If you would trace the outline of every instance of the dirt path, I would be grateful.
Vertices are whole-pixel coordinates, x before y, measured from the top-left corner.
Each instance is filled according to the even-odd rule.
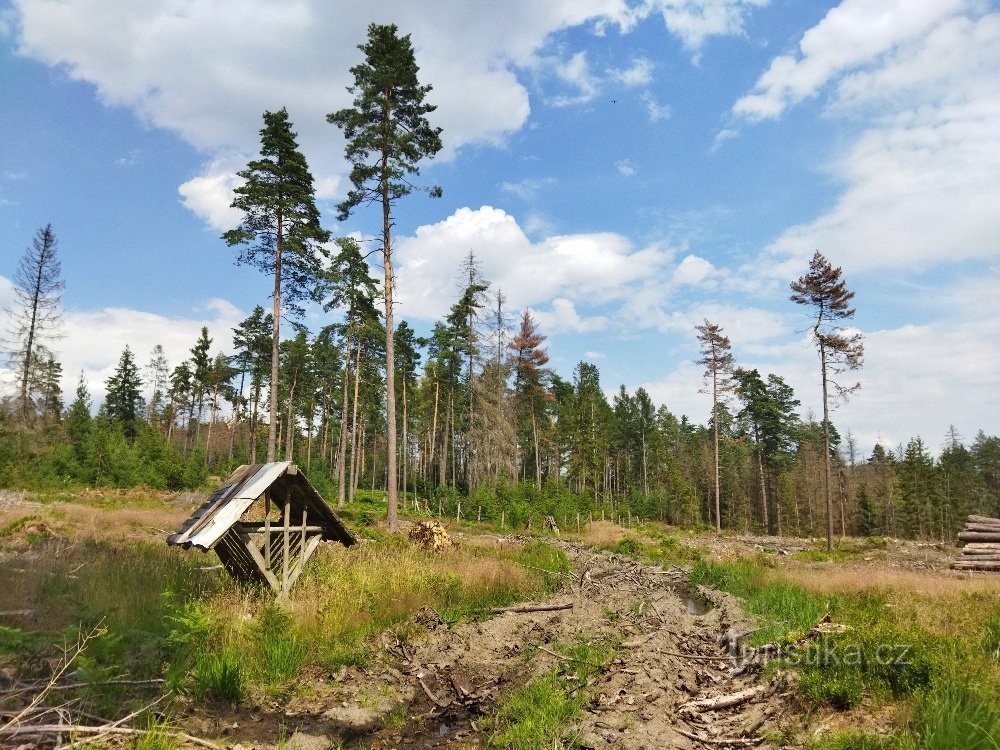
[[[555,653],[554,644],[613,639],[624,641],[617,658],[587,687],[589,703],[569,732],[577,747],[589,748],[663,748],[760,747],[760,732],[778,728],[787,704],[779,686],[768,682],[754,665],[739,667],[739,660],[726,657],[753,628],[730,596],[716,592],[692,592],[684,582],[683,570],[651,568],[622,557],[559,542],[575,566],[563,589],[542,604],[569,607],[554,611],[506,612],[488,620],[447,627],[429,609],[417,614],[416,621],[427,630],[408,643],[384,634],[381,653],[371,666],[344,668],[331,680],[320,674],[286,706],[274,705],[274,713],[238,717],[217,717],[207,731],[227,729],[230,744],[260,747],[274,743],[276,722],[286,727],[286,748],[304,750],[327,747],[338,739],[344,747],[387,748],[473,748],[485,746],[482,716],[490,714],[499,696],[561,665],[571,672],[572,665]],[[699,704],[721,697],[744,699],[729,709]]]

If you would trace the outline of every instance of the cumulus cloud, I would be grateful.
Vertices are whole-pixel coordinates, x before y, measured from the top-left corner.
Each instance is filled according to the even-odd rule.
[[[599,304],[624,299],[635,284],[658,272],[671,255],[655,245],[637,249],[625,238],[612,232],[548,236],[536,242],[528,238],[513,216],[498,208],[484,206],[478,209],[461,208],[440,223],[418,227],[414,235],[399,238],[396,245],[399,298],[404,315],[431,319],[443,316],[453,301],[455,272],[471,247],[482,266],[484,276],[505,293],[514,308],[536,305],[561,297],[576,303]]]
[[[944,262],[997,257],[1000,244],[1000,136],[1000,12],[977,14],[978,4],[947,0],[941,2],[845,1],[802,37],[800,58],[777,57],[752,94],[736,103],[734,112],[755,118],[780,115],[789,105],[829,84],[828,116],[861,121],[861,132],[829,165],[830,174],[844,189],[828,210],[815,219],[787,228],[768,246],[763,271],[786,277],[818,248],[853,271],[904,267],[922,269]]]
[[[646,0],[645,7],[660,13],[668,30],[680,38],[689,49],[696,50],[711,36],[730,35],[741,35],[746,17],[755,9],[768,5],[770,0]]]
[[[121,353],[127,344],[132,350],[140,367],[145,367],[154,344],[161,344],[171,368],[190,357],[190,351],[203,326],[207,326],[213,341],[212,353],[231,351],[231,331],[246,315],[226,299],[214,298],[206,301],[200,308],[180,316],[166,316],[128,308],[108,307],[93,311],[66,310],[63,316],[62,336],[50,345],[62,366],[64,399],[72,399],[81,370],[95,405],[100,404],[105,394],[105,381],[113,373]],[[5,297],[11,297],[9,281],[0,275],[0,310]],[[0,327],[6,328],[6,316],[0,312]]]
[[[797,54],[786,54],[776,57],[750,93],[738,100],[732,109],[735,114],[753,120],[779,117],[787,107],[815,94],[837,74],[870,62],[908,40],[925,33],[936,24],[961,8],[963,0],[846,0],[828,12],[825,18],[803,35]]]
[[[604,330],[609,326],[610,320],[605,316],[599,315],[587,317],[581,316],[572,301],[564,298],[557,298],[552,301],[549,310],[539,309],[532,309],[533,315],[539,324],[540,328],[548,334],[571,333],[584,333]]]
[[[623,69],[613,69],[609,71],[609,77],[615,82],[627,87],[644,86],[652,82],[652,74],[654,67],[652,61],[646,58],[636,58],[630,67]]]
[[[658,0],[631,5],[625,0],[516,0],[505,4],[449,1],[417,4],[396,0],[376,4],[345,0],[300,0],[279,4],[261,0],[229,0],[179,4],[171,0],[14,0],[11,10],[0,15],[0,35],[10,29],[22,54],[63,70],[72,79],[93,84],[102,103],[129,108],[148,124],[174,132],[207,155],[203,173],[185,184],[182,201],[218,229],[219,201],[207,199],[218,161],[228,154],[254,155],[257,151],[261,112],[287,107],[315,176],[321,185],[344,174],[341,133],[325,121],[325,114],[351,104],[349,68],[359,61],[358,43],[364,40],[367,24],[391,18],[412,38],[422,78],[434,85],[428,100],[437,106],[433,123],[442,127],[445,149],[437,158],[447,160],[466,144],[500,144],[524,126],[530,114],[529,92],[520,77],[525,73],[560,78],[572,91],[555,99],[556,103],[586,102],[599,91],[602,75],[595,75],[582,51],[571,50],[554,59],[550,47],[557,32],[586,25],[628,31],[653,12],[663,13],[668,28],[696,48],[708,35],[738,33],[742,16],[761,0]],[[632,87],[649,82],[653,65],[639,57],[628,67],[612,72],[618,82]],[[662,105],[650,106],[651,116],[662,116]]]

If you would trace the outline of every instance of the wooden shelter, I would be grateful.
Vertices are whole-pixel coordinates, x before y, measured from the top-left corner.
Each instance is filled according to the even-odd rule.
[[[267,584],[279,597],[287,595],[322,540],[337,541],[349,547],[357,541],[295,464],[286,461],[240,467],[166,540],[168,544],[187,548],[196,547],[205,552],[214,549],[228,572],[237,580]]]

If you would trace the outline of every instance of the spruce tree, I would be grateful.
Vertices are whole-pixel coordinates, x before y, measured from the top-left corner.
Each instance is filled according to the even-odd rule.
[[[408,177],[418,172],[418,163],[425,158],[432,158],[442,147],[439,128],[433,128],[425,117],[436,108],[424,102],[432,87],[419,84],[417,66],[409,35],[400,37],[396,25],[370,24],[367,42],[359,46],[366,59],[351,69],[355,84],[347,89],[355,96],[353,106],[327,115],[328,121],[342,129],[347,140],[345,154],[351,165],[350,179],[353,187],[339,207],[339,220],[345,220],[354,209],[363,204],[379,204],[382,212],[382,250],[384,273],[387,433],[387,522],[391,531],[397,529],[396,437],[392,242],[392,205],[415,189]],[[440,196],[440,187],[428,190],[432,196]]]
[[[314,294],[320,267],[315,249],[317,244],[329,241],[330,234],[320,226],[312,177],[305,158],[300,151],[286,109],[265,113],[261,137],[261,155],[238,174],[246,182],[236,189],[232,207],[242,210],[244,218],[240,226],[221,235],[228,245],[241,247],[236,263],[253,265],[265,273],[273,274],[272,349],[267,462],[275,461],[276,456],[280,326],[282,306],[293,315],[302,314],[301,301]]]
[[[833,376],[845,372],[859,369],[863,361],[863,343],[860,333],[849,333],[837,325],[837,321],[853,318],[856,310],[849,305],[855,294],[847,289],[845,282],[841,279],[842,271],[841,267],[835,267],[817,250],[810,263],[809,272],[790,284],[792,301],[812,308],[812,337],[818,349],[821,367],[825,471],[824,491],[827,516],[827,550],[833,550],[833,521],[830,452],[831,441],[829,419],[829,391],[831,386],[837,396],[844,397],[860,388],[860,383],[846,386],[836,381]]]
[[[111,422],[120,425],[127,439],[132,440],[136,437],[139,423],[142,417],[144,402],[142,395],[143,384],[135,358],[127,344],[120,357],[119,362],[114,373],[106,382],[107,392],[104,410],[107,417]]]

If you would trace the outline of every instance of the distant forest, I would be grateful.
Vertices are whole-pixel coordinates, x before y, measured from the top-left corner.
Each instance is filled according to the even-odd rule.
[[[642,388],[630,394],[623,386],[608,400],[596,365],[581,361],[567,380],[550,370],[544,336],[528,311],[516,315],[482,275],[471,252],[458,274],[462,281],[450,312],[423,339],[403,320],[395,327],[396,411],[400,440],[397,467],[404,508],[468,518],[522,525],[551,513],[560,523],[577,515],[660,520],[687,527],[714,525],[714,424],[698,425],[654,403]],[[75,398],[67,407],[62,400],[62,367],[41,343],[26,369],[25,391],[6,396],[0,415],[0,487],[50,490],[91,486],[197,489],[241,464],[265,461],[271,372],[272,316],[259,306],[222,340],[203,329],[184,362],[169,363],[158,345],[142,360],[126,346],[97,411],[81,375]],[[312,333],[301,326],[279,345],[276,458],[297,461],[331,502],[347,502],[386,486],[385,332],[377,303],[377,292],[355,242],[341,241],[320,295],[341,320]],[[821,420],[801,412],[795,393],[779,375],[733,368],[718,408],[720,498],[722,528],[790,535],[823,535],[826,521],[823,486],[824,443]],[[853,437],[830,424],[835,533],[951,540],[969,513],[1000,513],[1000,438],[979,432],[968,445],[952,428],[938,456],[919,436],[890,450],[877,446],[871,455],[859,455]]]

